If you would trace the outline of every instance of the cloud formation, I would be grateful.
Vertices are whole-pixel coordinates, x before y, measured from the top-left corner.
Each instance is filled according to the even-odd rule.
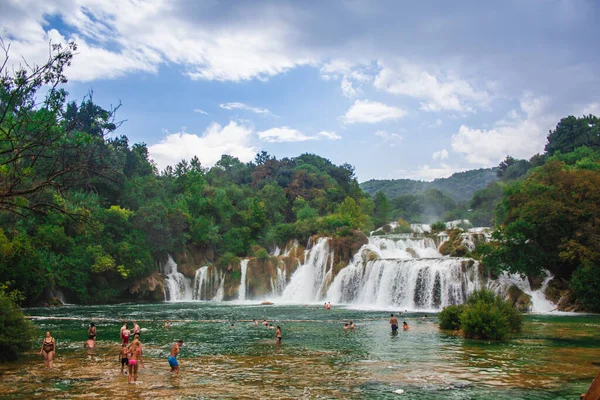
[[[377,123],[392,120],[397,120],[403,118],[407,113],[406,111],[394,106],[390,106],[377,101],[365,100],[356,100],[354,103],[342,118],[343,122],[348,124],[361,123]]]
[[[189,160],[195,156],[199,158],[203,166],[211,167],[225,154],[236,157],[243,162],[252,161],[259,148],[252,146],[253,130],[249,127],[231,121],[225,127],[213,122],[201,135],[184,132],[169,134],[157,144],[147,146],[151,157],[156,163],[160,171],[169,165],[174,165],[183,159]]]
[[[232,110],[237,109],[249,111],[257,114],[266,115],[272,115],[270,111],[268,109],[255,107],[250,106],[244,103],[238,102],[232,102],[230,103],[224,103],[220,104],[220,108],[228,110]]]

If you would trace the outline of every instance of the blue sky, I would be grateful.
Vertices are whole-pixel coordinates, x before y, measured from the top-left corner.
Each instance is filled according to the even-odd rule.
[[[17,65],[21,57],[40,64],[47,56],[48,42],[77,41],[80,50],[68,72],[67,89],[73,99],[80,99],[93,89],[95,102],[105,107],[123,102],[117,118],[126,120],[118,133],[128,135],[131,143],[146,142],[159,169],[197,154],[204,166],[211,166],[225,153],[248,162],[262,149],[279,158],[311,152],[337,162],[354,164],[359,181],[375,178],[407,178],[429,180],[465,170],[497,165],[507,154],[524,159],[543,151],[546,135],[564,115],[600,114],[599,74],[600,2],[591,0],[439,1],[210,1],[60,0],[54,1],[0,0],[0,37],[11,46],[10,62]]]

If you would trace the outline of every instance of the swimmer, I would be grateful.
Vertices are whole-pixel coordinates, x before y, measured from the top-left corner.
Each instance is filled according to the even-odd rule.
[[[167,320],[164,325],[164,329],[168,329],[169,327],[169,320]]]
[[[347,323],[346,322],[343,329],[346,331],[349,329],[349,324]]]
[[[53,368],[53,358],[55,354],[56,350],[56,344],[54,339],[51,335],[50,332],[46,332],[45,338],[43,340],[42,345],[40,351],[40,355],[43,355],[44,359],[44,365],[49,368]]]
[[[327,303],[324,303],[324,310],[327,310]]]
[[[268,325],[269,325],[267,320],[265,318],[262,323],[263,326],[268,327]]]
[[[403,325],[403,330],[406,331],[410,328],[409,327],[408,325],[404,320]]]
[[[231,328],[235,328],[235,324],[233,322],[231,325]]]
[[[181,346],[183,346],[183,340],[178,340],[172,347],[170,353],[168,357],[168,361],[171,368],[170,372],[175,372],[177,376],[179,372],[179,364],[177,360],[177,355],[179,354]]]
[[[258,321],[255,319],[253,319],[253,324],[254,326],[258,326]]]
[[[279,325],[278,327],[277,325],[276,330],[276,335],[275,333],[276,339],[276,344],[280,345],[281,344],[282,336],[282,331]]]
[[[331,310],[331,304],[329,301],[327,304],[327,310]]]
[[[123,373],[127,374],[126,370],[125,372],[124,370],[125,366],[128,366],[128,350],[127,345],[123,343],[121,348],[120,351],[121,371],[120,373],[123,374]]]
[[[354,330],[355,326],[356,325],[352,322],[354,321],[349,321],[349,329]]]
[[[391,318],[390,318],[389,322],[391,326],[392,333],[397,333],[398,327],[398,321],[394,314],[391,314]]]
[[[139,340],[134,340],[131,344],[129,348],[130,356],[128,362],[129,374],[128,379],[128,383],[131,383],[132,377],[134,382],[137,381],[138,361],[141,363],[142,361],[142,351],[141,346]]]
[[[269,324],[269,329],[275,329],[275,327],[271,324]]]

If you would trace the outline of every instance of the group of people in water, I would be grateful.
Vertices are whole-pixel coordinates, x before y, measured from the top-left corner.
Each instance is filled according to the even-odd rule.
[[[142,355],[143,353],[143,347],[140,338],[142,330],[135,320],[131,330],[125,321],[120,329],[121,347],[119,355],[121,366],[121,374],[128,375],[128,383],[137,381],[137,375],[139,366],[144,367]],[[56,342],[49,332],[46,333],[39,353],[44,357],[44,365],[48,368],[53,368],[53,359],[56,352]],[[179,365],[177,357],[185,341],[179,340],[172,345],[168,358],[167,359],[171,373],[179,374]],[[95,348],[97,333],[95,323],[91,321],[88,331],[88,338],[83,347]],[[261,324],[266,328],[275,330],[275,338],[277,346],[281,344],[283,334],[280,326],[275,327],[268,320],[264,319]],[[392,312],[390,316],[389,323],[393,334],[397,334],[399,327],[399,322]],[[353,321],[345,323],[343,329],[346,331],[355,329],[355,325]],[[409,328],[408,323],[404,320],[402,328],[406,332]],[[331,310],[331,303],[325,303],[324,310]],[[164,324],[164,329],[168,329],[170,321],[168,319]],[[254,318],[251,325],[258,326],[259,322]],[[232,323],[232,327],[236,326]]]

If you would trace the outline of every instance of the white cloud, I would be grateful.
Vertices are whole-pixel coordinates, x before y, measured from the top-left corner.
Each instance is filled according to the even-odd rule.
[[[486,167],[497,165],[507,155],[519,158],[529,158],[535,154],[543,151],[548,131],[557,121],[556,116],[545,112],[547,99],[538,97],[534,97],[527,92],[520,101],[521,114],[510,111],[508,118],[502,120],[491,129],[475,129],[463,124],[459,129],[458,133],[452,136],[451,141],[452,148],[455,152],[463,154],[468,162]]]
[[[89,81],[102,78],[115,78],[130,72],[142,71],[156,73],[160,65],[170,63],[186,67],[186,75],[193,79],[228,81],[239,81],[257,78],[264,80],[300,65],[317,65],[319,57],[312,50],[298,44],[290,47],[290,41],[294,34],[292,26],[273,21],[262,25],[258,30],[254,24],[240,23],[230,23],[219,28],[187,18],[185,14],[188,10],[166,1],[140,2],[136,0],[65,0],[59,3],[24,0],[7,4],[0,16],[0,33],[4,38],[9,37],[16,60],[22,55],[29,61],[39,64],[47,54],[48,40],[52,35],[56,36],[58,32],[47,31],[47,15],[59,18],[69,27],[64,30],[78,32],[61,40],[77,40],[80,55],[74,59],[72,68],[67,71],[69,79],[77,81]]]
[[[421,101],[421,109],[425,111],[440,111],[445,110],[465,112],[473,112],[476,107],[482,107],[490,101],[490,95],[485,91],[477,90],[468,82],[455,76],[451,73],[435,75],[427,71],[424,67],[406,62],[402,62],[395,68],[383,65],[373,84],[379,90],[398,95],[402,95],[415,98]]]
[[[375,132],[375,136],[382,138],[385,142],[395,142],[397,143],[402,141],[403,137],[400,135],[396,133],[389,133],[385,131],[380,130]],[[392,146],[394,145],[393,143]]]
[[[353,88],[352,83],[353,82],[349,81],[346,77],[344,77],[341,82],[341,86],[342,92],[345,97],[352,98],[357,96],[358,94],[357,90]]]
[[[439,159],[440,160],[444,160],[448,158],[449,154],[447,150],[445,149],[440,150],[442,151],[437,151],[432,154],[432,158],[435,160]]]
[[[435,179],[448,177],[455,173],[460,172],[466,171],[466,168],[461,168],[444,164],[442,164],[438,167],[431,167],[426,164],[421,166],[417,170],[405,172],[403,175],[404,178],[415,179],[420,180],[431,181]]]
[[[294,129],[284,126],[285,127],[273,128],[258,133],[259,138],[264,141],[272,143],[295,142],[300,142],[304,141],[313,140],[314,137],[307,136],[298,130]]]
[[[387,105],[379,102],[367,100],[356,100],[355,102],[342,118],[344,122],[349,124],[356,123],[376,123],[391,120],[396,120],[404,117],[407,113],[406,111],[396,107]]]
[[[207,115],[209,114],[205,111],[201,109],[197,109],[199,108],[195,109],[194,108],[193,112],[201,114]]]
[[[587,115],[591,114],[600,117],[600,103],[592,103],[583,108],[582,115]],[[576,115],[579,116],[579,114]]]
[[[258,149],[252,145],[253,132],[251,128],[232,121],[224,127],[214,122],[200,135],[184,132],[169,134],[161,141],[148,147],[150,156],[157,164],[160,171],[169,165],[174,165],[183,159],[189,160],[197,155],[203,166],[209,167],[213,165],[225,154],[237,157],[241,162],[249,162],[253,159]]]
[[[317,134],[317,136],[325,137],[324,138],[332,140],[338,140],[342,139],[342,137],[334,132],[322,131]]]
[[[428,126],[430,128],[435,128],[439,127],[443,124],[442,120],[438,118],[436,121]]]
[[[233,102],[229,103],[226,103],[220,104],[220,108],[230,110],[239,109],[249,111],[257,114],[268,115],[272,115],[270,111],[268,109],[249,106],[249,105],[239,102]]]
[[[322,131],[313,136],[308,136],[297,130],[285,126],[283,127],[273,128],[263,131],[257,133],[259,138],[264,141],[272,143],[299,142],[324,139],[331,140],[340,140],[342,137],[334,132]]]

